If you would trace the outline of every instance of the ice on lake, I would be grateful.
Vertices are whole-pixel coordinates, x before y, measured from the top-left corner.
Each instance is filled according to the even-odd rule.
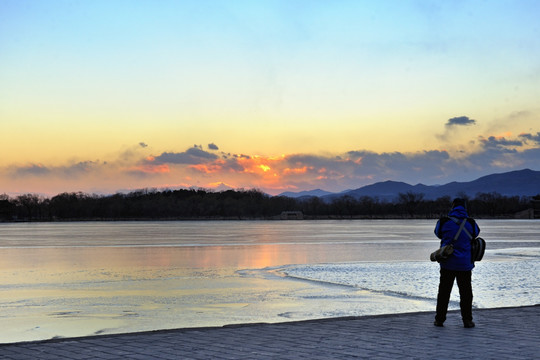
[[[438,264],[428,261],[429,253],[439,245],[433,234],[434,220],[403,220],[368,221],[301,221],[117,222],[0,224],[0,322],[10,325],[0,328],[0,342],[6,342],[186,327],[215,326],[239,323],[268,322],[434,310],[438,281]],[[540,221],[479,220],[483,236],[489,244],[485,257],[473,271],[474,306],[480,308],[539,304]],[[451,308],[458,308],[457,287],[453,292]]]

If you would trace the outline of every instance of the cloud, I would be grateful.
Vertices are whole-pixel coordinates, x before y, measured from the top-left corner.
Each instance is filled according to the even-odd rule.
[[[145,178],[153,175],[157,175],[166,174],[170,173],[170,169],[169,165],[165,164],[142,164],[137,166],[126,169],[125,173],[131,176],[137,177],[141,177]]]
[[[439,140],[452,145],[455,143],[455,138],[458,134],[459,128],[477,124],[476,123],[476,120],[470,118],[466,116],[458,116],[460,117],[455,117],[448,119],[445,125],[443,134],[435,134],[435,137]]]
[[[483,143],[484,147],[489,149],[498,148],[519,147],[523,145],[523,142],[519,140],[509,140],[504,137],[499,137],[491,136],[486,139],[484,138],[480,138],[480,142]]]
[[[445,125],[446,127],[461,126],[467,126],[476,124],[476,120],[470,119],[469,117],[465,116],[458,116],[460,117],[456,117],[449,119]]]
[[[65,177],[77,177],[85,173],[91,172],[94,167],[99,163],[95,161],[84,161],[65,166],[45,166],[41,164],[33,164],[21,166],[15,166],[11,167],[9,172],[12,176],[17,177],[35,176],[36,177],[50,176]]]
[[[525,141],[529,141],[536,144],[540,144],[540,132],[536,132],[538,133],[535,135],[528,133],[520,134],[519,137],[525,139]]]
[[[228,171],[237,172],[243,172],[245,169],[243,165],[239,162],[237,158],[235,158],[229,159],[225,158],[222,163],[224,169],[227,169]]]
[[[503,170],[530,168],[540,170],[540,148],[538,143],[532,146],[525,146],[524,138],[531,141],[540,140],[540,132],[538,136],[529,134],[522,134],[515,138],[507,138],[503,136],[490,136],[486,138],[481,137],[479,142],[481,146],[479,150],[473,153],[467,155],[464,161],[468,164],[467,169],[472,169],[472,171],[482,171],[484,175],[498,171]]]
[[[257,188],[272,194],[276,194],[288,190],[309,190],[318,188],[335,192],[357,188],[377,182],[389,180],[401,181],[413,184],[423,183],[429,185],[446,183],[452,181],[468,181],[491,173],[523,168],[540,169],[540,132],[531,132],[514,136],[510,133],[479,137],[474,147],[460,153],[441,150],[426,150],[414,152],[387,152],[381,153],[365,150],[353,150],[342,153],[331,153],[321,154],[305,153],[265,156],[204,151],[200,145],[194,146],[182,152],[163,152],[156,156],[146,156],[141,152],[132,152],[130,157],[125,157],[125,151],[118,151],[117,158],[106,161],[81,161],[61,166],[54,166],[46,164],[32,164],[21,166],[12,166],[0,173],[0,185],[7,191],[18,191],[23,186],[42,186],[47,183],[53,189],[84,191],[97,188],[102,192],[106,189],[113,193],[116,189],[126,189],[128,183],[131,188],[153,187],[160,188],[174,186],[212,188],[222,183],[233,188]]]
[[[184,152],[179,153],[175,153],[165,152],[160,155],[146,160],[157,164],[189,164],[194,165],[207,162],[218,159],[218,156],[200,149],[198,146],[193,146],[195,147],[190,148]]]
[[[122,149],[122,150],[117,157],[116,161],[121,161],[127,164],[129,164],[136,160],[140,158],[141,154],[144,150],[142,150],[148,147],[148,145],[147,144],[143,142],[139,142],[139,143],[131,145]]]
[[[10,172],[14,177],[37,176],[42,176],[51,174],[51,169],[41,164],[32,164],[24,166],[16,167],[11,167]]]
[[[350,151],[337,157],[326,157],[322,158],[304,157],[307,162],[303,162],[307,167],[312,166],[316,172],[323,170],[323,174],[329,179],[333,179],[336,184],[341,183],[347,187],[354,187],[356,182],[360,186],[364,183],[388,180],[407,180],[415,183],[425,181],[433,181],[441,174],[442,168],[452,161],[449,154],[444,151],[423,151],[415,153],[404,153],[400,152],[382,153],[361,150],[359,151]]]
[[[211,144],[208,144],[208,149],[213,150],[219,150],[219,147],[213,143],[209,143]]]
[[[66,167],[62,167],[58,168],[61,169],[66,175],[71,176],[78,176],[82,174],[90,172],[93,168],[99,164],[97,161],[82,161]]]
[[[540,168],[539,164],[540,154],[540,147],[538,148],[528,149],[524,151],[519,155],[522,166],[523,167],[525,167],[539,170]]]

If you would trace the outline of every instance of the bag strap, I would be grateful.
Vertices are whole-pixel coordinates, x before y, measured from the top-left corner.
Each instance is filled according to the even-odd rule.
[[[453,240],[454,241],[457,239],[461,231],[463,230],[472,241],[473,237],[471,234],[464,226],[468,219],[469,218],[465,218],[461,223],[460,227]],[[448,217],[457,224],[459,224],[459,220],[458,219],[453,217]]]
[[[467,222],[467,219],[464,219],[461,223],[461,224],[458,231],[456,233],[453,239],[450,243],[451,244],[455,242],[458,238],[462,230],[464,230],[465,223]],[[457,223],[458,223],[454,218],[450,218]],[[470,237],[470,234],[465,228],[465,230]]]

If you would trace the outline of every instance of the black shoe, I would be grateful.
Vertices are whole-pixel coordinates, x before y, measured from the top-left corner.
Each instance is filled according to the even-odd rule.
[[[471,320],[472,321],[464,321],[463,324],[464,322],[464,327],[467,328],[473,328],[475,327],[475,323]]]
[[[443,322],[435,320],[434,322],[434,326],[441,327],[445,326],[443,324]]]

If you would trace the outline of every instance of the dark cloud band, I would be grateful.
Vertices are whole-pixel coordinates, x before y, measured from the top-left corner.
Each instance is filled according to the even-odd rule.
[[[455,117],[448,120],[446,124],[447,127],[458,126],[463,126],[474,125],[477,121],[466,116],[458,116],[460,117]]]
[[[186,151],[179,153],[175,153],[165,152],[158,156],[153,160],[153,163],[158,164],[191,164],[189,165],[199,164],[202,162],[206,162],[218,159],[217,155],[204,151],[197,147],[192,147]]]

